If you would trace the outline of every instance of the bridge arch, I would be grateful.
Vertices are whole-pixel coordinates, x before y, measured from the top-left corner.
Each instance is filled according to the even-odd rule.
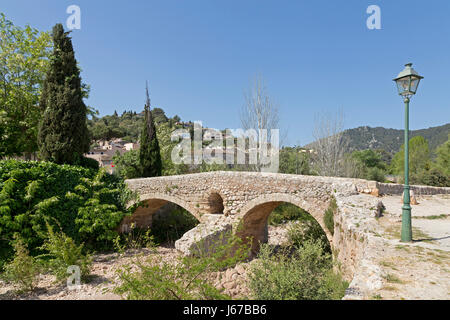
[[[207,200],[208,204],[208,213],[213,214],[223,214],[225,209],[224,199],[226,198],[224,196],[219,190],[213,189],[209,192]]]
[[[317,200],[308,199],[296,194],[273,193],[260,196],[250,201],[243,206],[238,216],[239,222],[237,225],[236,234],[243,239],[252,238],[252,254],[256,254],[259,250],[260,243],[267,242],[268,237],[267,228],[267,224],[269,216],[276,207],[283,203],[289,203],[305,210],[319,223],[325,233],[330,244],[332,243],[332,235],[325,226],[323,220],[325,209],[329,204],[329,199],[324,201],[319,205]]]
[[[161,207],[170,202],[175,204],[183,208],[193,215],[198,221],[202,222],[202,216],[197,208],[190,203],[176,196],[166,194],[162,193],[149,193],[140,195],[140,206],[136,208],[135,212],[130,216],[124,218],[119,227],[119,232],[128,232],[133,222],[137,227],[144,228],[151,226],[152,218],[153,214],[157,212]]]

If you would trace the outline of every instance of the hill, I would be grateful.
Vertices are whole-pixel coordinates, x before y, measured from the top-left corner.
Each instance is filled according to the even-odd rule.
[[[399,129],[393,129],[381,127],[377,127],[373,128],[368,126],[364,126],[356,128],[344,130],[344,135],[349,143],[349,153],[356,150],[375,149],[383,149],[392,155],[399,151],[404,141],[404,131]],[[450,123],[445,124],[445,125],[423,129],[410,131],[410,138],[417,136],[422,136],[428,141],[430,150],[434,151],[437,147],[447,141],[450,130]],[[313,147],[313,142],[304,147],[311,148]]]
[[[396,129],[388,129],[381,127],[372,128],[367,126],[344,130],[344,136],[349,140],[349,151],[369,149],[383,149],[392,154],[393,154],[399,151],[404,141],[404,131]],[[435,150],[440,145],[447,141],[450,130],[450,123],[444,125],[430,128],[410,131],[410,138],[417,136],[423,136],[428,142],[431,150]]]

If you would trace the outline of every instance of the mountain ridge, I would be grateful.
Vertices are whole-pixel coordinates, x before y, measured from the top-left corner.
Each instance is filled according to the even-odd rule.
[[[356,128],[344,130],[344,136],[348,141],[348,151],[350,152],[358,150],[373,149],[383,149],[389,153],[393,154],[399,151],[404,141],[404,130],[380,127],[361,126]],[[450,123],[443,124],[444,125],[415,130],[410,130],[410,138],[417,136],[421,136],[428,140],[430,151],[434,151],[437,147],[447,141],[450,130]],[[313,148],[314,141],[304,147]]]

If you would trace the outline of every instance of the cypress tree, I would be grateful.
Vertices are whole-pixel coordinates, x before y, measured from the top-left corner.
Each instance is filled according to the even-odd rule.
[[[146,100],[144,116],[145,118],[143,129],[141,133],[140,142],[140,147],[139,158],[143,177],[148,177],[161,176],[162,166],[159,144],[157,139],[156,130],[152,114],[150,111],[150,100],[148,92],[148,84],[146,87]]]
[[[80,73],[73,48],[71,38],[67,35],[71,32],[64,32],[62,24],[55,24],[52,34],[54,46],[41,97],[40,106],[44,112],[39,128],[38,140],[41,159],[61,164],[79,164],[84,153],[89,152],[90,136],[87,125],[87,108],[83,101],[83,96]]]

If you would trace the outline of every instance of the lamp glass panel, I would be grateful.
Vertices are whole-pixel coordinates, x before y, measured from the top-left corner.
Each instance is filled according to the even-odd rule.
[[[420,78],[414,77],[412,77],[411,80],[411,84],[410,88],[411,92],[415,94],[417,90],[420,80]]]
[[[399,94],[401,95],[406,94],[410,92],[410,78],[408,77],[404,77],[406,78],[403,78],[396,80],[397,85]]]

